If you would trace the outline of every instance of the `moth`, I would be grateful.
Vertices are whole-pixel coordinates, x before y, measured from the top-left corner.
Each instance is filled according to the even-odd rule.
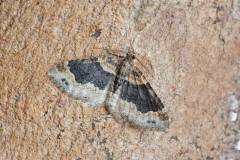
[[[82,59],[66,61],[58,64],[52,67],[48,74],[50,78],[59,89],[71,97],[78,100],[84,106],[88,107],[105,106],[117,122],[132,124],[140,127],[162,129],[168,127],[168,115],[161,110],[165,107],[164,106],[141,71],[132,63],[136,56],[129,52],[126,56],[118,56],[110,54],[97,57],[93,57],[89,59]]]

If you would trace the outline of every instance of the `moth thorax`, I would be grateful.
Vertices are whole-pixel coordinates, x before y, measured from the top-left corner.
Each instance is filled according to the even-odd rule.
[[[132,61],[128,62],[130,61],[125,61],[121,69],[121,74],[125,76],[129,75],[130,72],[132,67]]]

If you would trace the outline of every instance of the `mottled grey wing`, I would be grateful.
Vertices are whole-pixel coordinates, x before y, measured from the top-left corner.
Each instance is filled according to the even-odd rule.
[[[138,126],[145,128],[159,128],[159,129],[168,127],[168,116],[161,111],[164,107],[161,101],[156,94],[150,85],[145,79],[142,73],[136,68],[132,68],[131,72],[127,78],[121,80],[121,83],[117,90],[114,93],[112,92],[109,93],[106,101],[108,108],[112,115],[114,115],[115,119],[120,122],[129,122]]]
[[[103,104],[106,98],[107,93],[111,82],[114,76],[115,71],[118,61],[116,57],[108,58],[104,57],[102,58],[95,58],[79,60],[74,60],[68,61],[58,64],[51,69],[48,74],[51,79],[61,91],[65,92],[65,93],[74,98],[80,100],[83,106],[98,106]]]

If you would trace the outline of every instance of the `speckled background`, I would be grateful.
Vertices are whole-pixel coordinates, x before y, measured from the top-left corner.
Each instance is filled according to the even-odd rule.
[[[204,159],[212,160],[229,157],[237,159],[239,152],[238,144],[239,134],[232,134],[231,125],[239,126],[238,116],[234,121],[230,117],[231,112],[238,113],[239,89],[236,79],[240,69],[240,15],[239,0],[229,1],[190,1],[154,1],[138,0],[120,1],[116,0],[110,1],[75,0],[69,1],[39,1],[35,0],[21,1],[0,1],[0,131],[0,159],[96,159],[101,159],[172,160]],[[62,61],[101,54],[101,50],[106,49],[125,51],[131,44],[140,60],[145,61],[144,65],[150,66],[155,79],[149,81],[165,105],[165,110],[170,118],[170,125],[166,132],[136,129],[116,123],[109,113],[103,108],[85,108],[76,101],[61,93],[47,77],[47,73],[52,66]],[[232,109],[233,100],[237,104],[238,108]]]

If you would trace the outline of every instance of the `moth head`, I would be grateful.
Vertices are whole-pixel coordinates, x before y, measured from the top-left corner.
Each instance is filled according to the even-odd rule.
[[[131,60],[135,59],[135,55],[134,54],[130,52],[131,53],[127,53],[126,58],[127,59],[131,61]]]

